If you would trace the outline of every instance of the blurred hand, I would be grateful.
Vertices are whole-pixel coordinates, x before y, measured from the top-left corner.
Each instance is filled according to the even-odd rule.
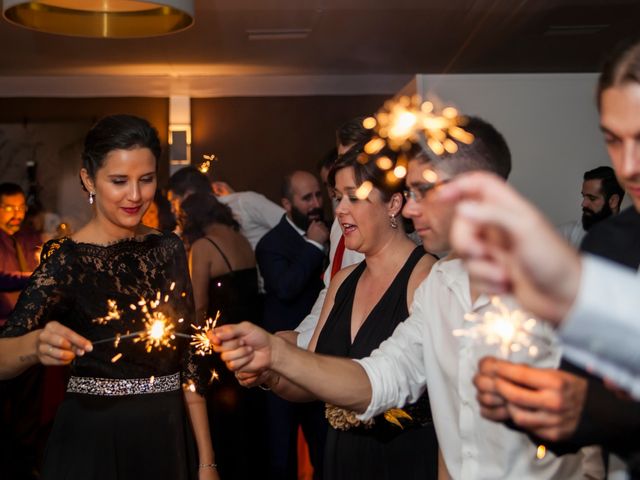
[[[216,182],[212,182],[212,187],[213,191],[216,196],[225,196],[235,192],[233,188],[229,186],[226,182],[218,181],[214,181]]]
[[[49,321],[40,332],[36,341],[36,352],[38,359],[42,364],[52,366],[70,364],[76,356],[82,356],[87,352],[91,352],[93,347],[90,341],[56,321]]]
[[[321,244],[324,244],[328,241],[330,232],[328,228],[323,221],[312,221],[308,228],[306,233],[306,237],[311,240],[315,241]]]
[[[575,432],[585,404],[587,388],[587,380],[560,370],[534,368],[488,357],[480,362],[478,373],[474,379],[474,383],[478,389],[478,396],[483,414],[490,413],[486,418],[504,420],[505,408],[514,423],[539,437],[552,441],[558,441],[568,438]],[[490,416],[497,411],[491,408],[489,392],[502,400],[503,404],[499,407],[500,415]],[[493,382],[493,388],[487,388],[490,378]]]
[[[451,242],[456,252],[466,260],[468,270],[475,287],[487,293],[494,294],[512,292],[524,309],[557,325],[566,316],[577,294],[580,280],[581,266],[577,252],[561,238],[539,212],[500,178],[490,173],[477,172],[460,176],[442,187],[437,193],[442,200],[458,202],[451,232]]]

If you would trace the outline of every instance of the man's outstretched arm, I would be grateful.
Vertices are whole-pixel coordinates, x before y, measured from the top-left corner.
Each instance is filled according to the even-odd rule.
[[[358,412],[364,412],[370,403],[372,392],[368,376],[360,365],[351,359],[335,357],[312,353],[301,349],[283,339],[269,333],[249,322],[233,325],[227,325],[217,328],[211,337],[215,349],[231,371],[261,372],[269,369],[285,377],[302,388],[310,392],[322,401]]]

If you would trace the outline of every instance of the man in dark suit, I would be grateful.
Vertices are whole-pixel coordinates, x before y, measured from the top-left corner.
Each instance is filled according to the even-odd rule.
[[[309,312],[323,286],[322,277],[326,256],[326,245],[329,235],[329,230],[322,220],[322,195],[319,180],[307,171],[295,171],[285,177],[282,189],[282,204],[286,212],[279,223],[260,240],[256,248],[256,259],[263,278],[266,292],[263,321],[265,328],[271,332],[294,329]],[[310,458],[314,468],[314,478],[321,478],[324,438],[327,429],[323,407],[318,401],[307,404],[294,404],[269,393],[267,400],[267,423],[269,439],[269,478],[288,480],[297,478],[296,438],[298,425],[302,426],[309,449]]]
[[[317,178],[309,172],[297,171],[286,176],[282,190],[282,204],[286,212],[279,223],[260,240],[256,248],[256,257],[261,273],[264,277],[266,294],[264,313],[264,327],[271,332],[283,330],[293,330],[309,312],[319,292],[323,287],[321,276],[326,256],[325,247],[329,233],[327,227],[322,221],[322,193]]]

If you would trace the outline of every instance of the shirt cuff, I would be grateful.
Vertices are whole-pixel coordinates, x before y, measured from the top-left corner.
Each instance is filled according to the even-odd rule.
[[[375,396],[376,391],[375,386],[375,374],[376,370],[369,365],[371,358],[365,358],[363,359],[354,359],[355,362],[361,365],[368,377],[371,385],[371,401],[367,408],[363,413],[356,416],[359,420],[365,421],[370,419],[374,417],[381,412],[377,410],[376,405]]]

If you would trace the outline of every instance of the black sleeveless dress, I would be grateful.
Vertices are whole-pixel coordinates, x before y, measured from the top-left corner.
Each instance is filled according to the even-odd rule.
[[[212,440],[220,477],[224,479],[244,479],[259,478],[264,474],[266,462],[266,443],[264,421],[264,392],[259,389],[247,389],[239,385],[234,375],[226,367],[217,354],[212,358],[213,366],[220,377],[211,386],[206,396]],[[219,310],[220,315],[217,326],[245,321],[260,323],[261,307],[258,286],[258,274],[256,268],[233,270],[230,262],[218,244],[211,238],[203,237],[217,249],[227,266],[229,271],[225,274],[210,278],[209,285],[207,316],[214,318]]]
[[[42,475],[42,480],[128,480],[168,478],[184,480],[198,479],[198,456],[183,397],[182,385],[189,384],[203,394],[209,376],[205,358],[194,354],[189,338],[176,337],[169,347],[147,351],[145,343],[122,338],[118,346],[114,346],[113,336],[144,330],[139,304],[134,311],[129,305],[137,305],[140,299],[155,300],[159,291],[165,297],[156,309],[171,318],[176,332],[189,336],[194,319],[194,306],[183,243],[173,234],[150,234],[140,239],[131,239],[104,246],[76,242],[70,239],[50,241],[43,248],[42,260],[20,297],[12,315],[0,332],[0,337],[14,337],[42,327],[48,320],[56,320],[95,343],[93,351],[75,359],[70,367],[71,377],[47,444]],[[102,323],[95,320],[106,315],[108,300],[114,300],[122,311],[120,317]]]
[[[382,479],[394,480],[399,479],[437,479],[438,447],[430,412],[427,391],[416,403],[402,408],[414,419],[410,423],[403,420],[404,430],[386,421],[382,415],[375,418],[375,424],[370,428],[359,426],[346,430],[338,430],[330,426],[327,437],[324,466],[325,480]],[[407,305],[407,284],[414,267],[425,253],[423,248],[419,246],[412,253],[388,289],[370,313],[351,343],[351,320],[354,297],[357,283],[366,266],[366,260],[359,264],[344,281],[336,293],[335,302],[317,342],[316,352],[357,359],[366,357],[391,335],[398,324],[409,316]]]

